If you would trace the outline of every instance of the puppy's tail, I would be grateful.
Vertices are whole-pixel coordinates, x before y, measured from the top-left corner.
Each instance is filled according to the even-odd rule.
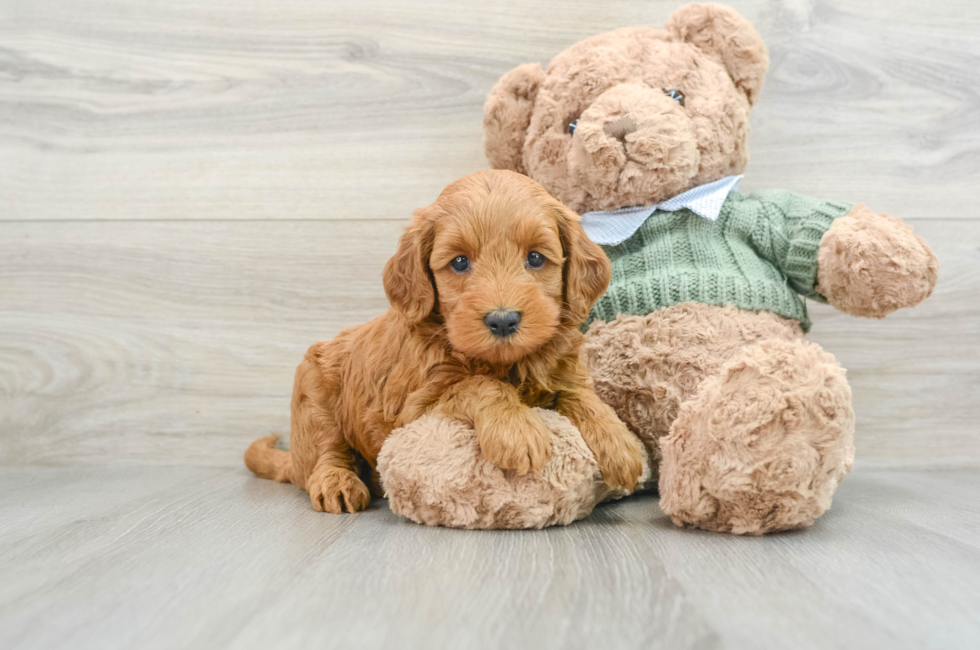
[[[281,482],[292,482],[292,461],[290,452],[277,449],[274,446],[279,436],[273,435],[254,441],[245,452],[244,458],[247,468],[253,472],[256,476]]]

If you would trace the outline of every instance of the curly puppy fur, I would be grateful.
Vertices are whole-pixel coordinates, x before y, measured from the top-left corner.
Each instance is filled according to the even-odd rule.
[[[882,318],[900,308],[915,306],[931,295],[938,278],[938,259],[924,240],[914,234],[911,226],[890,215],[874,213],[863,204],[856,204],[846,216],[836,220],[821,240],[818,258],[818,291],[837,309],[856,316]]]
[[[416,211],[384,273],[384,288],[392,306],[385,314],[366,324],[345,330],[332,341],[313,344],[297,369],[292,402],[291,452],[273,449],[274,437],[257,440],[244,455],[247,466],[260,477],[292,482],[308,492],[315,509],[335,513],[362,511],[371,500],[361,461],[375,469],[381,445],[394,429],[435,411],[475,429],[482,455],[498,467],[522,473],[542,470],[551,455],[551,433],[531,407],[544,405],[566,416],[579,430],[610,486],[632,490],[642,470],[641,452],[626,427],[596,395],[578,353],[583,337],[577,328],[610,281],[610,264],[600,248],[586,237],[575,215],[529,178],[506,170],[473,173],[449,185],[432,205]],[[493,336],[485,318],[493,311],[518,312],[521,320],[510,336]],[[535,251],[544,257],[541,266],[531,266],[529,254]],[[465,256],[467,267],[456,269],[451,263]]]
[[[518,476],[493,465],[484,458],[473,430],[460,422],[437,414],[428,414],[392,433],[378,456],[378,467],[392,511],[422,524],[471,529],[525,529],[568,524],[589,514],[596,504],[607,498],[626,495],[624,491],[611,488],[603,482],[598,466],[576,427],[565,417],[554,411],[534,409],[552,435],[551,458],[542,471]]]

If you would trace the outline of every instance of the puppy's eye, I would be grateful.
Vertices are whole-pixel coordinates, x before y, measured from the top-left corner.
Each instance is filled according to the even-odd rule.
[[[540,268],[545,264],[546,258],[541,254],[535,251],[531,251],[528,255],[526,259],[526,263],[528,267],[536,269]]]
[[[667,96],[676,101],[682,106],[686,105],[685,104],[685,95],[681,90],[677,89],[672,89],[664,91]]]
[[[455,258],[450,262],[451,268],[458,273],[462,273],[468,271],[470,267],[470,263],[467,257],[463,256],[459,256]]]
[[[567,130],[569,135],[574,135],[577,125],[577,119],[572,121],[568,124]]]

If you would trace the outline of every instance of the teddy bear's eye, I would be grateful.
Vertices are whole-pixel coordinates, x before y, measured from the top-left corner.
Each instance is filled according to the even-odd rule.
[[[567,129],[569,135],[574,135],[577,125],[577,119],[572,121],[568,124]]]
[[[678,89],[672,89],[668,90],[665,90],[665,94],[672,99],[676,100],[681,106],[685,106],[685,96],[683,92]]]

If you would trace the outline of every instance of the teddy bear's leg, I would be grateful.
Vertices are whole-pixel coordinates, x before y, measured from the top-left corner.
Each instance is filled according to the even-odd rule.
[[[661,440],[662,460],[660,479],[661,508],[678,524],[716,531],[755,535],[809,525],[828,508],[837,485],[853,464],[854,416],[844,370],[830,354],[810,342],[770,340],[747,347],[702,384],[696,396],[683,404],[668,436]]]
[[[610,496],[623,496],[625,492],[614,490],[605,483],[595,459],[578,430],[566,417],[554,410],[533,409],[550,435],[551,458],[541,471],[520,474],[513,470],[502,470],[484,457],[478,435],[471,425],[438,413],[429,413],[392,432],[382,446],[377,463],[391,510],[418,523],[459,528],[536,528],[568,524],[589,514],[597,503]]]
[[[724,363],[749,345],[765,340],[803,340],[803,333],[798,324],[770,313],[751,312],[730,306],[724,307],[692,303],[682,303],[642,316],[623,316],[613,321],[594,323],[586,335],[582,353],[596,392],[603,401],[611,406],[619,417],[644,444],[652,471],[650,479],[638,485],[637,489],[657,488],[660,459],[660,439],[668,433],[679,412],[681,404],[694,396],[704,380],[718,372]]]

